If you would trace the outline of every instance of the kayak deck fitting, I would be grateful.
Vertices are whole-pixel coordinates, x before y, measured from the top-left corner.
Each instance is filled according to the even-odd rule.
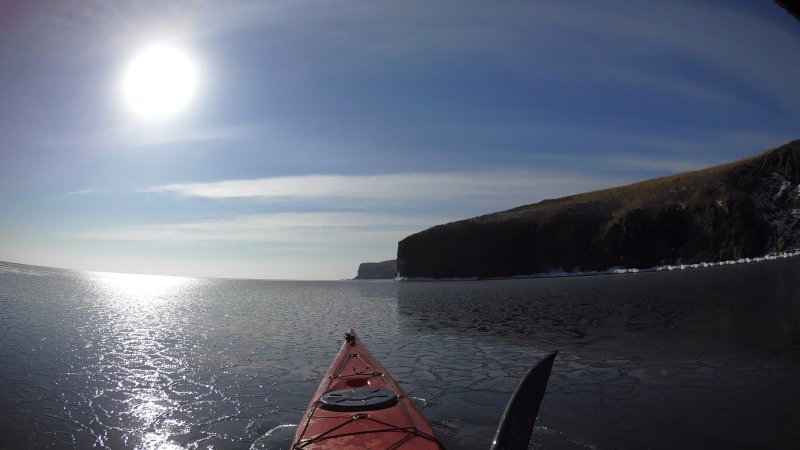
[[[438,441],[430,424],[399,385],[360,341],[352,327],[345,337],[345,341],[314,395],[298,428],[291,449],[323,450],[378,449],[427,450],[441,450],[445,447]]]
[[[291,450],[444,450],[445,448],[436,437],[430,424],[399,385],[360,341],[352,327],[345,335],[345,341],[314,395],[297,429]],[[557,351],[546,355],[532,367],[522,379],[507,405],[489,450],[527,450]]]

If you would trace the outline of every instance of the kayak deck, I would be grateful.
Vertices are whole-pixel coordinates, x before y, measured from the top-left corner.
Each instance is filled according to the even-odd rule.
[[[316,391],[298,428],[291,449],[296,450],[336,450],[365,449],[436,450],[444,449],[435,436],[431,426],[407,395],[381,364],[372,356],[351,327],[343,345]]]

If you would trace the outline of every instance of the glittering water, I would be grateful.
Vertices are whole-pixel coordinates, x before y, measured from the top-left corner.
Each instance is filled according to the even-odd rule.
[[[560,350],[534,436],[534,448],[793,448],[800,439],[800,288],[796,281],[800,258],[745,265],[686,271],[561,279],[436,283],[244,281],[76,272],[0,263],[0,444],[0,448],[286,448],[309,398],[340,345],[340,336],[351,324],[432,421],[440,437],[452,449],[486,449],[510,392],[529,365],[550,349]]]

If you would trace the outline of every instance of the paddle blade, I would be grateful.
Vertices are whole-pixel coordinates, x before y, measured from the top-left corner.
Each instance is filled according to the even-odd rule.
[[[553,351],[544,357],[528,371],[521,381],[508,403],[497,430],[490,450],[527,450],[529,445],[537,416],[546,388],[557,351]]]

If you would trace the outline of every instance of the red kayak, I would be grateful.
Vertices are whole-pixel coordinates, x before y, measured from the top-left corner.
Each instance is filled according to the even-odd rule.
[[[324,450],[362,450],[367,449],[434,450],[445,449],[435,436],[432,427],[398,384],[361,342],[354,330],[347,332],[344,343],[318,388],[297,430],[291,449]]]

